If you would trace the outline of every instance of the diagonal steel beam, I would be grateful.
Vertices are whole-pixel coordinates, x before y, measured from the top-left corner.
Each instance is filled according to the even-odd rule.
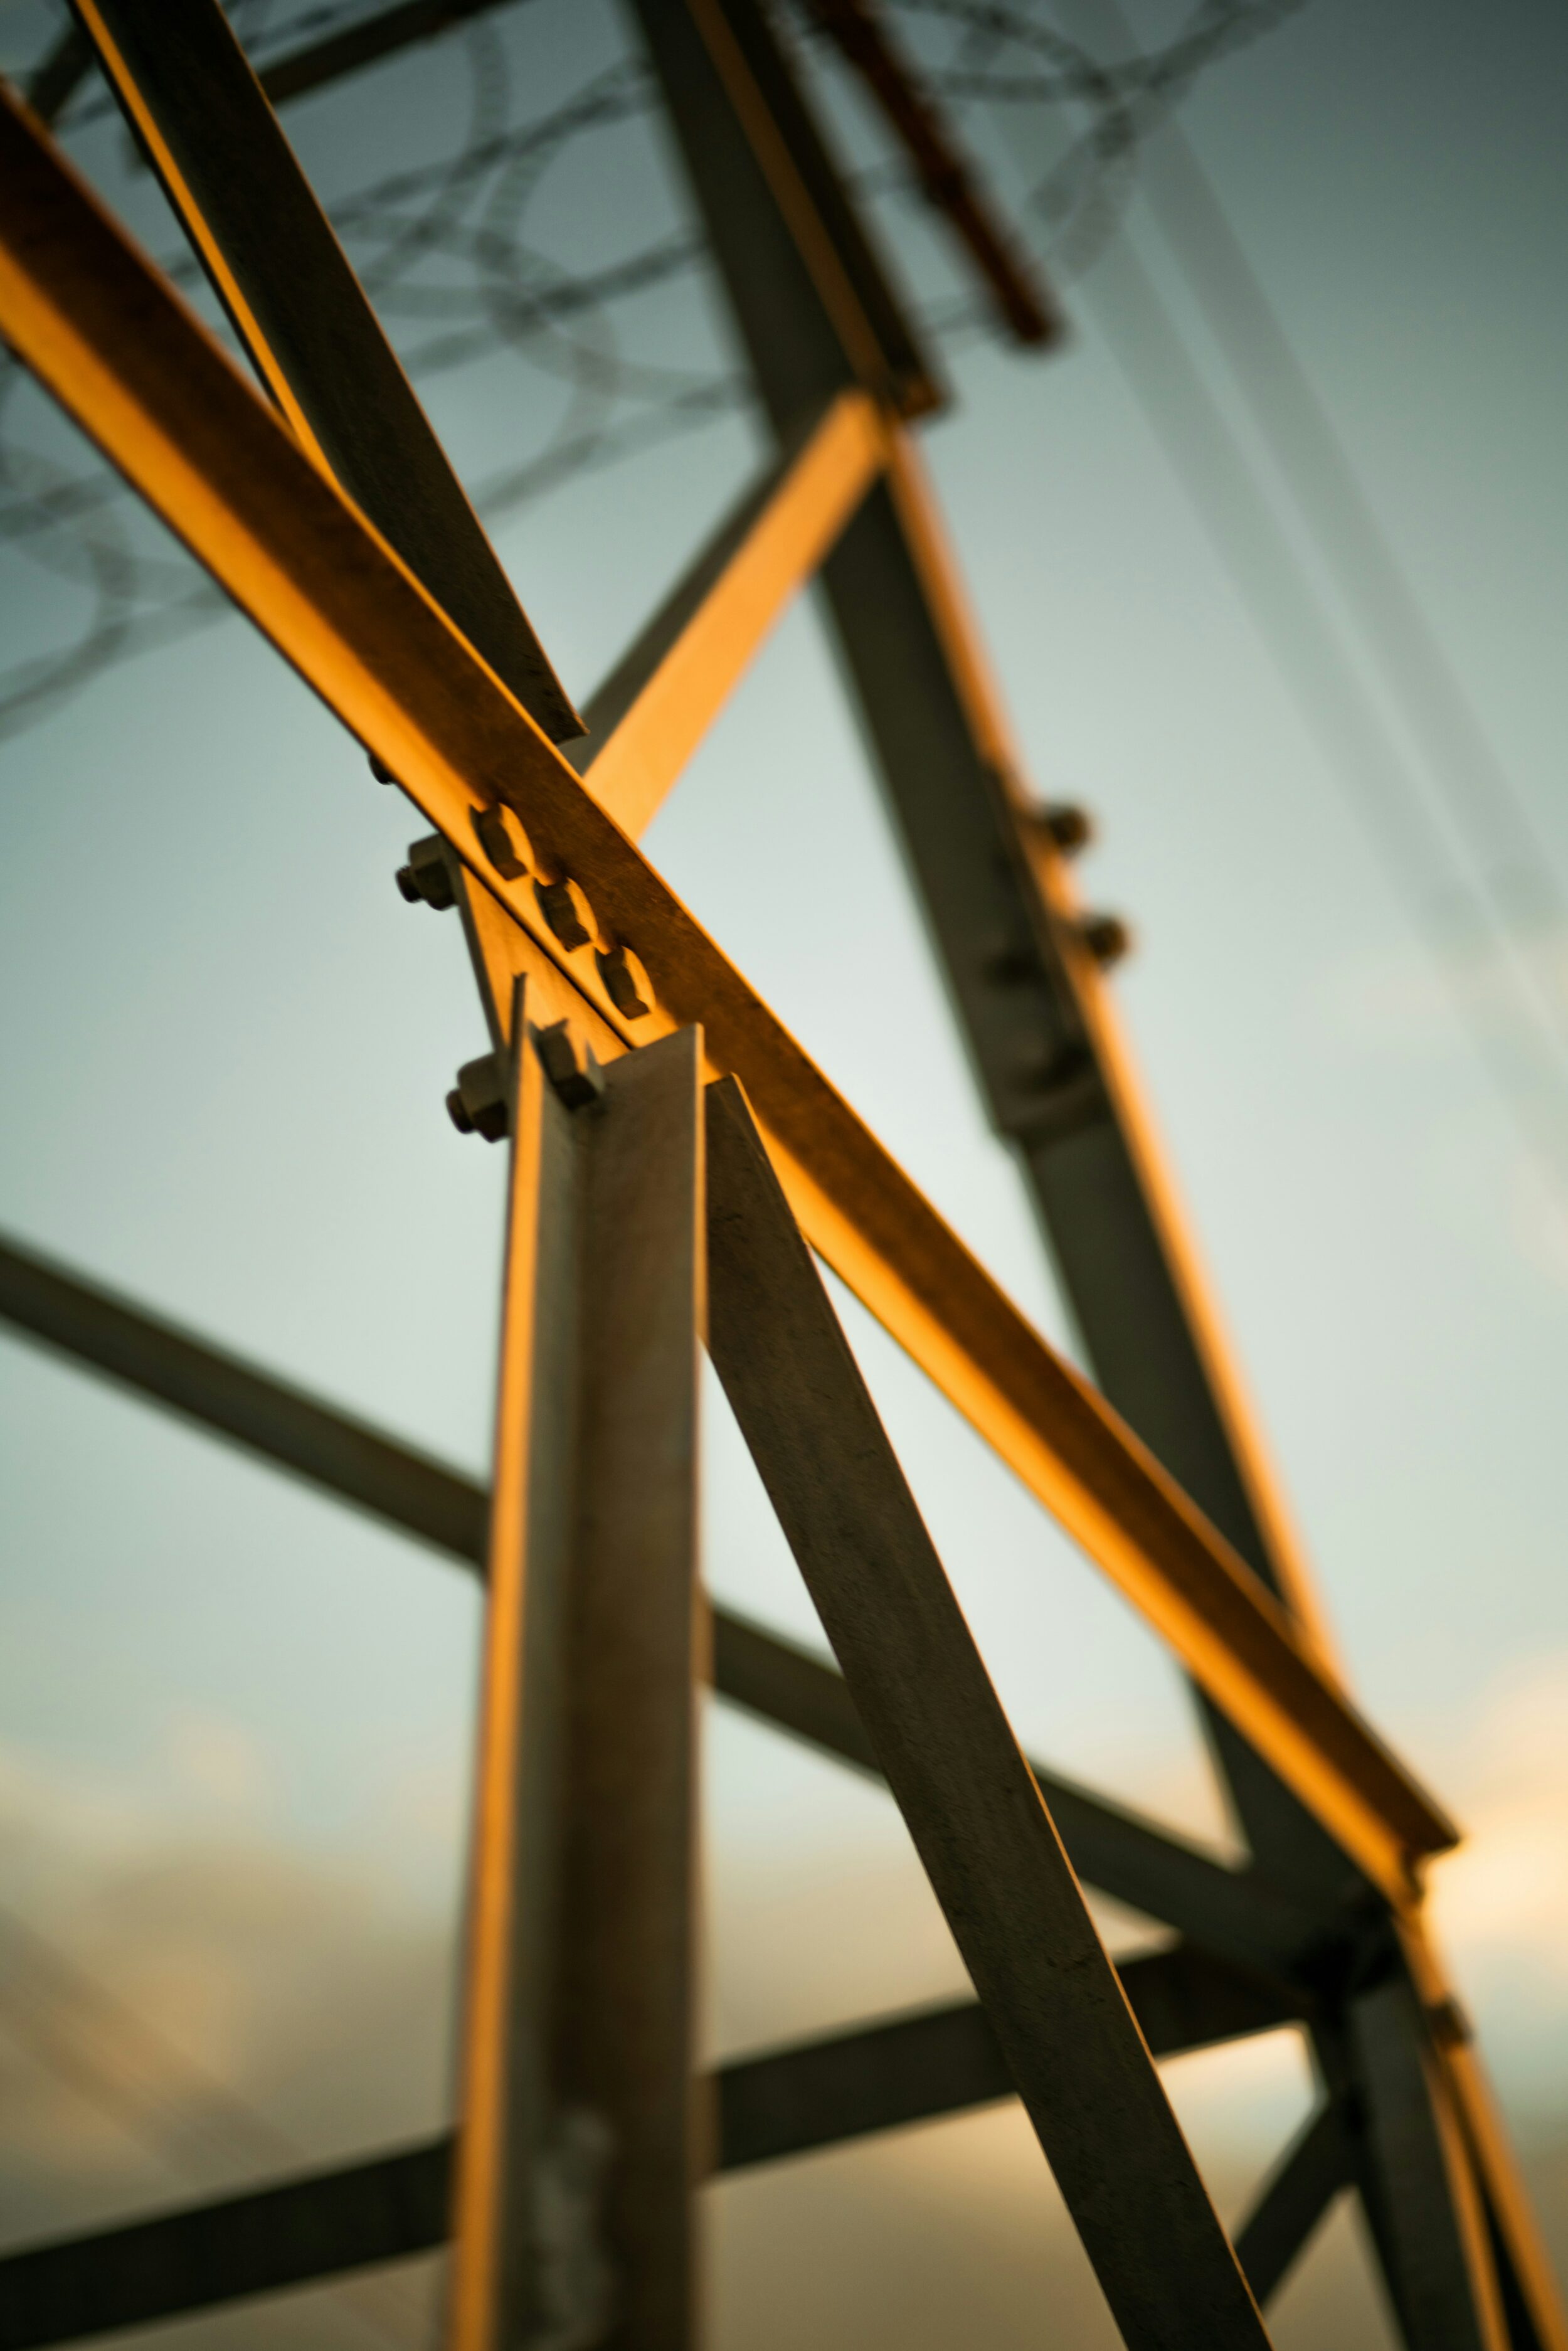
[[[808,10],[862,79],[910,157],[926,199],[948,222],[989,289],[998,319],[1016,341],[1029,348],[1060,343],[1065,331],[1061,313],[1030,256],[993,214],[967,162],[959,154],[950,131],[896,45],[873,0],[807,0]]]
[[[305,450],[354,501],[554,741],[578,736],[582,727],[216,0],[80,0],[77,10],[107,78],[258,374]]]
[[[0,2254],[0,2351],[42,2351],[42,2346],[138,2325],[429,2252],[448,2240],[455,2139],[445,2136],[407,2148],[96,2231]],[[712,2076],[719,2129],[717,2168],[724,2172],[969,2109],[1015,2095],[984,2011],[973,2001],[867,2024],[816,2041],[735,2059]],[[1128,1961],[1121,1973],[1128,1998],[1156,2055],[1288,2025],[1301,2005],[1263,1979],[1203,1965],[1179,1948]]]
[[[435,1547],[471,1562],[483,1561],[488,1499],[482,1489],[428,1456],[129,1301],[15,1243],[0,1240],[0,1319],[122,1383]]]
[[[506,0],[397,0],[397,4],[277,57],[260,71],[259,78],[268,99],[276,106],[329,84],[408,47],[439,37],[444,32],[506,5]]]
[[[1030,1776],[738,1087],[731,1079],[707,1089],[709,1344],[715,1366],[1036,2134],[1129,2351],[1204,2351],[1266,2346],[1267,2335],[1038,1790]]]
[[[597,799],[633,839],[643,831],[790,597],[814,574],[886,462],[888,432],[871,397],[852,391],[841,395],[726,520],[583,709],[589,739],[568,755]]]
[[[1236,2240],[1237,2252],[1260,2303],[1265,2306],[1304,2248],[1336,2195],[1352,2183],[1355,2170],[1343,2102],[1329,2099],[1319,2107],[1284,2153],[1239,2230]]]
[[[968,2000],[729,2061],[716,2074],[722,2168],[727,2171],[967,2110],[1016,2095],[1013,2080],[986,2010]],[[1301,2019],[1307,2004],[1270,1979],[1225,1966],[1179,1945],[1124,1961],[1116,1971],[1151,2054],[1157,2058],[1281,2029]]]
[[[486,1564],[488,1495],[476,1481],[16,1243],[0,1240],[0,1320],[372,1515],[476,1570]],[[1080,1877],[1178,1930],[1197,1945],[1258,1968],[1319,1972],[1337,1933],[1333,1922],[1249,1871],[1234,1871],[1155,1823],[1030,1762]],[[712,1617],[712,1679],[718,1696],[827,1753],[879,1777],[881,1771],[841,1676],[823,1661],[720,1607]]]
[[[8,102],[0,117],[0,328],[36,372],[423,810],[495,900],[542,946],[608,1052],[701,1020],[709,1073],[739,1077],[762,1120],[771,1155],[812,1244],[1168,1642],[1198,1680],[1392,1899],[1406,1900],[1418,1858],[1453,1843],[1453,1826],[1353,1710],[1314,1646],[1103,1403],[1047,1346],[789,1037],[386,546],[302,454],[146,261],[22,113]]]

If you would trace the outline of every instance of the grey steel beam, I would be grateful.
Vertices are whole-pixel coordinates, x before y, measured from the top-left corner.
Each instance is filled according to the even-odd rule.
[[[1016,341],[1029,348],[1059,343],[1064,331],[1061,315],[1033,259],[987,204],[970,163],[959,152],[950,129],[926,96],[908,58],[901,52],[873,0],[807,0],[810,12],[862,78],[908,154],[926,200],[948,223],[989,290],[998,322]]]
[[[64,30],[27,81],[26,95],[30,109],[43,122],[53,123],[92,68],[94,55],[91,42],[74,21]]]
[[[458,628],[554,741],[574,737],[582,727],[216,0],[74,0],[106,76],[257,372],[300,440],[396,549]]]
[[[679,2351],[695,2326],[695,2189],[710,2156],[694,2075],[696,1423],[703,1290],[703,1133],[698,1031],[678,1031],[600,1071],[572,1060],[563,1030],[535,1026],[517,984],[506,1075],[494,1082],[512,1138],[464,2000],[461,2114],[447,2342],[456,2351],[498,2351],[526,2340],[600,2341],[611,2325],[623,2351]]]
[[[1327,1927],[1321,1912],[1270,1882],[1261,1871],[1231,1869],[1166,1830],[1031,1761],[1030,1769],[1078,1876],[1102,1891],[1166,1923],[1205,1949],[1247,1964],[1327,1980],[1345,1967],[1357,1920]],[[824,1661],[720,1608],[713,1616],[714,1687],[727,1701],[879,1778],[882,1771],[843,1677]]]
[[[766,402],[785,438],[855,380],[904,415],[924,413],[940,403],[938,380],[893,287],[885,259],[875,249],[766,26],[704,0],[634,0],[659,73],[666,107],[685,151],[701,145],[717,217],[735,200],[748,214],[744,256],[753,322],[766,343],[768,365],[758,372]],[[800,304],[799,280],[834,323],[831,345],[802,346],[793,329]],[[766,175],[769,199],[764,214],[750,202],[750,183],[760,169]],[[846,374],[840,340],[854,353],[854,367]],[[727,93],[721,110],[709,101],[712,84]]]
[[[0,2256],[0,2351],[32,2351],[300,2284],[434,2249],[448,2236],[453,2143],[443,2139],[80,2236],[22,2249]]]
[[[712,1359],[1051,2168],[1130,2351],[1194,2351],[1266,2344],[1267,2336],[1044,1805],[1014,1739],[738,1086],[728,1078],[707,1086],[709,1344]]]
[[[507,5],[507,0],[398,0],[398,5],[285,54],[259,70],[258,78],[268,100],[276,107],[326,86],[413,45],[435,38],[450,28]],[[94,66],[94,45],[75,23],[63,33],[29,79],[26,95],[29,106],[44,121],[53,122]]]
[[[399,4],[287,53],[269,63],[258,75],[264,90],[275,107],[317,89],[413,45],[434,39],[450,28],[506,5],[506,0],[399,0]]]
[[[489,1495],[474,1480],[15,1242],[0,1239],[0,1320],[350,1504],[475,1569],[485,1567]],[[1255,1870],[1232,1870],[1150,1822],[1036,1764],[1032,1768],[1079,1876],[1211,1950],[1256,1966],[1322,1976],[1334,1966],[1336,1943],[1348,1938]],[[717,1694],[783,1730],[878,1777],[881,1771],[842,1677],[831,1665],[720,1607],[713,1612],[712,1673]]]
[[[1346,2034],[1354,2068],[1363,2143],[1363,2187],[1375,2239],[1404,2332],[1414,2351],[1501,2351],[1510,2335],[1478,2182],[1465,2157],[1456,2117],[1431,2043],[1430,2029],[1403,1970],[1392,1966],[1385,1980],[1355,1996],[1348,2006]]]
[[[722,2168],[730,2170],[963,2111],[1016,2095],[1013,2080],[984,2006],[967,2000],[729,2062],[716,2075]],[[1127,1959],[1116,1972],[1151,2054],[1156,2058],[1278,2029],[1301,2019],[1309,2008],[1298,1993],[1250,1970],[1234,1969],[1181,1945]]]
[[[1266,2305],[1306,2245],[1336,2195],[1354,2182],[1354,2164],[1344,2111],[1341,2103],[1329,2098],[1311,2116],[1264,2185],[1236,2236],[1236,2251],[1260,2304]]]
[[[162,1319],[13,1241],[0,1240],[0,1319],[79,1363],[85,1364],[344,1500],[472,1565],[483,1562],[489,1499],[478,1486],[427,1456]]]
[[[331,2277],[354,2268],[411,2257],[447,2241],[455,2140],[444,2137],[406,2149],[95,2232],[0,2255],[0,2351],[26,2351]],[[979,2004],[970,2001],[730,2061],[713,2076],[719,2169],[727,2171],[967,2110],[1015,2095],[995,2036]],[[1132,1959],[1121,1970],[1124,1990],[1156,2056],[1281,2027],[1302,2013],[1301,2001],[1261,1976],[1223,1967],[1180,1948]]]

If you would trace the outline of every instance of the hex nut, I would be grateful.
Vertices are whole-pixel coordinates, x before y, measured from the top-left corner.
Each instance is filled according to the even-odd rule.
[[[1075,803],[1048,803],[1039,810],[1036,820],[1056,849],[1064,855],[1071,855],[1088,847],[1094,840],[1095,829],[1093,820],[1086,810]]]
[[[446,1095],[446,1109],[459,1134],[477,1133],[491,1143],[503,1139],[510,1129],[505,1058],[494,1051],[464,1064],[458,1071],[456,1086]]]
[[[549,1082],[566,1107],[574,1111],[599,1102],[604,1091],[604,1074],[589,1042],[579,1048],[566,1019],[532,1030],[533,1042]]]
[[[522,879],[534,869],[535,858],[527,832],[513,810],[497,803],[474,811],[471,819],[476,835],[492,867],[506,880]]]
[[[1104,913],[1092,913],[1079,916],[1076,925],[1078,935],[1086,949],[1101,967],[1107,968],[1123,959],[1131,951],[1133,937],[1130,928],[1119,915]]]
[[[652,1011],[655,998],[644,967],[632,949],[619,944],[600,949],[595,959],[606,992],[614,1007],[628,1019],[641,1019]]]
[[[567,876],[554,881],[536,881],[535,894],[545,921],[560,944],[570,952],[601,942],[601,935],[590,902],[580,885]]]
[[[444,843],[439,834],[409,844],[408,863],[397,870],[396,880],[400,892],[409,904],[426,904],[436,910],[450,910],[455,903],[454,888],[444,854]]]

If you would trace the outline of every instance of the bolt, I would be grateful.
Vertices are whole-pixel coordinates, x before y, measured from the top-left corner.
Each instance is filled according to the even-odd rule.
[[[589,901],[580,885],[569,878],[564,877],[551,882],[536,881],[535,894],[546,922],[562,946],[570,951],[601,943],[601,935]]]
[[[449,1116],[459,1134],[479,1133],[487,1142],[500,1141],[507,1133],[510,1125],[503,1055],[493,1052],[465,1063],[457,1071],[457,1082],[445,1098]]]
[[[452,880],[445,860],[444,841],[439,834],[409,844],[407,863],[396,871],[396,883],[403,898],[411,904],[425,904],[438,910],[448,910],[456,903]]]
[[[396,784],[397,778],[374,752],[368,753],[369,764],[373,776],[377,781],[384,785]]]
[[[607,994],[617,1009],[630,1020],[644,1017],[653,1009],[653,995],[645,969],[637,956],[622,944],[601,948],[596,956],[597,966]]]
[[[1449,2049],[1468,2044],[1473,2038],[1473,2029],[1465,2010],[1456,1998],[1448,1996],[1427,2006],[1427,2021],[1434,2041],[1439,2048]]]
[[[604,1090],[603,1073],[590,1044],[584,1043],[580,1054],[565,1019],[532,1031],[533,1041],[547,1077],[564,1105],[573,1110],[599,1102]]]
[[[1071,855],[1090,845],[1094,837],[1094,822],[1088,811],[1079,805],[1063,802],[1048,802],[1038,805],[1027,813],[1025,821],[1042,834],[1061,854]]]
[[[497,804],[473,811],[472,825],[481,846],[493,867],[505,880],[521,879],[533,869],[535,862],[531,843],[521,823],[511,809]]]
[[[1130,952],[1133,943],[1132,931],[1121,917],[1105,912],[1080,915],[1075,925],[1078,935],[1087,951],[1103,968],[1107,968],[1122,959]]]

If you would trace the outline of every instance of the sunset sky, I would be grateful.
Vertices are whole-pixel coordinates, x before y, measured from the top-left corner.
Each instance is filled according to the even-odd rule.
[[[1055,256],[1071,340],[1048,359],[960,332],[942,352],[954,398],[923,444],[1033,782],[1095,812],[1082,886],[1136,934],[1115,994],[1356,1698],[1469,1832],[1435,1879],[1438,1924],[1568,2270],[1568,756],[1564,19],[1541,4],[1383,9],[1312,0],[1212,66],[1140,157],[1125,212]],[[434,2130],[449,2114],[450,1958],[461,1875],[478,1608],[462,1573],[8,1337],[0,1337],[0,2237],[11,2242]],[[503,1155],[452,1132],[441,1098],[485,1036],[456,923],[402,904],[392,873],[423,823],[242,619],[194,611],[0,737],[0,1228],[480,1475],[487,1461]],[[651,858],[1048,1336],[1074,1346],[1016,1175],[986,1123],[811,599],[791,609],[646,839]],[[1008,2108],[754,2175],[714,2190],[715,2346],[1100,2345],[1115,2339],[1019,2114]],[[850,1300],[834,1294],[1019,1733],[1034,1752],[1198,1834],[1228,1834],[1181,1679],[1145,1629]],[[710,2043],[720,2054],[959,1991],[964,1973],[885,1794],[714,1707],[707,1751]],[[1335,570],[1185,267],[1176,214],[1197,157],[1494,759],[1462,807],[1379,662],[1354,570]],[[761,422],[737,409],[494,512],[494,538],[558,671],[580,702],[764,456]],[[614,65],[631,35],[611,5],[533,0],[291,108],[285,124],[355,255],[357,192],[554,108]],[[638,114],[564,145],[530,193],[530,268],[596,268],[690,215],[655,123]],[[1179,2110],[1232,2218],[1309,2101],[1305,2060],[1285,2036],[1170,2069]],[[572,424],[570,352],[534,365],[496,350],[418,380],[434,421],[477,495]],[[716,1385],[709,1387],[705,1571],[713,1592],[805,1641],[821,1635]],[[428,2263],[401,2280],[188,2325],[198,2349],[419,2339]],[[1284,2351],[1388,2340],[1343,2214],[1278,2305]],[[717,290],[688,272],[639,298],[618,328],[622,360],[695,376],[733,362]],[[85,625],[88,591],[0,538],[6,661],[42,661]],[[1043,242],[1028,191],[1064,141],[1064,118],[1024,106],[966,118],[998,199]],[[155,191],[85,98],[67,147],[160,257],[179,248]],[[897,265],[933,313],[966,284],[917,216],[882,213]],[[34,466],[90,472],[91,455],[22,383],[0,420]],[[20,71],[49,44],[52,11],[17,0],[0,11],[0,64]],[[124,546],[178,597],[195,580],[185,558],[128,520]],[[434,290],[385,311],[403,350],[443,326]],[[850,151],[883,153],[852,91],[824,93]],[[1153,0],[1134,20],[1151,48],[1183,20]],[[939,17],[911,13],[909,39],[935,56]],[[1052,19],[1087,38],[1101,0]]]

